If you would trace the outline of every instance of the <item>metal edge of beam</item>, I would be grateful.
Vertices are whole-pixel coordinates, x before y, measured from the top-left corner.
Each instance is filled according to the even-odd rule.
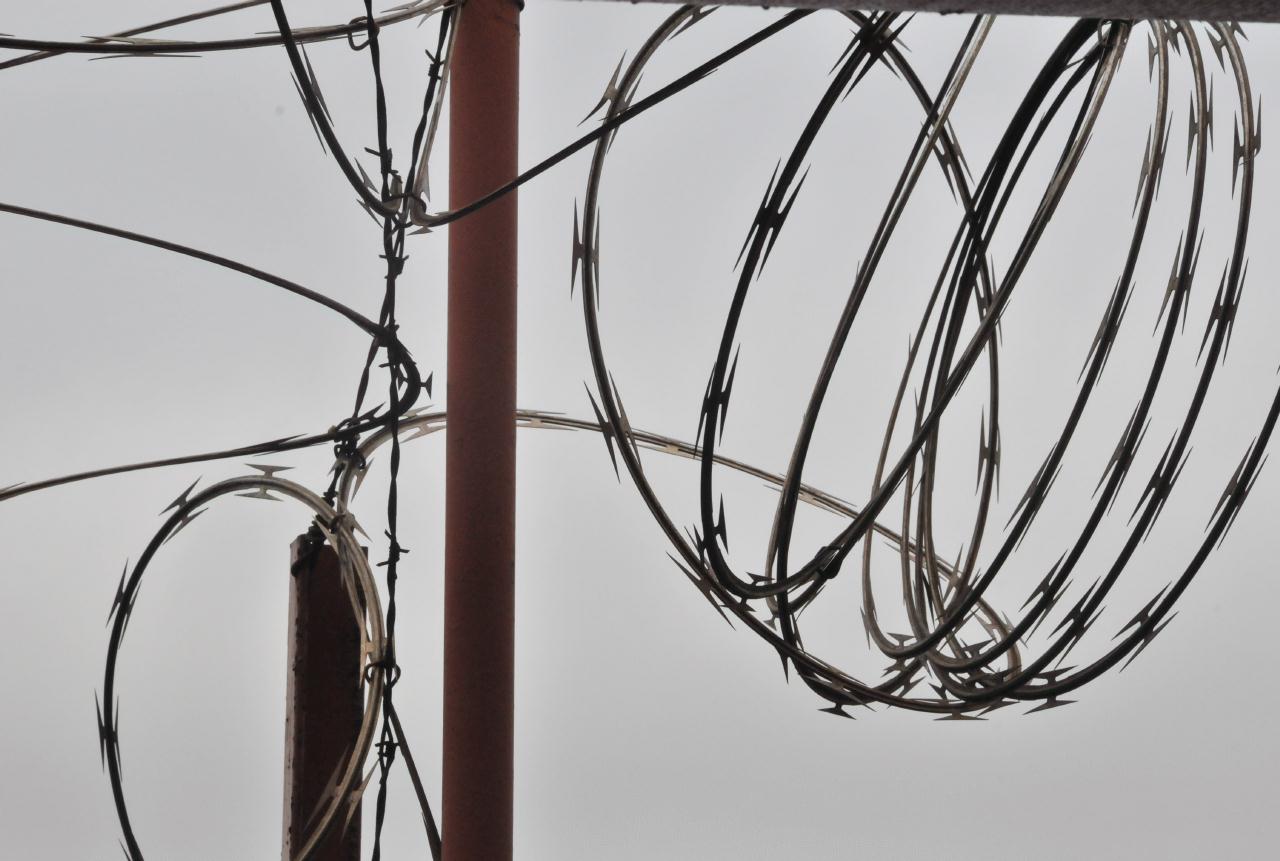
[[[1084,18],[1148,19],[1153,18],[1251,22],[1280,22],[1280,3],[1273,0],[1082,0],[963,0],[830,0],[720,0],[700,4],[694,0],[694,5],[820,8],[852,8],[949,14],[970,13],[1045,15]],[[649,2],[683,4],[684,0],[614,0],[614,2]]]

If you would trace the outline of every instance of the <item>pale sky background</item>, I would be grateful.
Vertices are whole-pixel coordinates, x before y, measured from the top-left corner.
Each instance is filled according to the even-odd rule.
[[[601,441],[583,433],[520,432],[516,841],[518,859],[1258,858],[1276,844],[1279,751],[1274,637],[1277,468],[1268,466],[1228,539],[1184,597],[1178,617],[1130,669],[1087,686],[1071,707],[1025,717],[1011,707],[982,723],[947,723],[884,709],[835,720],[750,632],[729,629],[666,559],[664,542],[625,477],[617,484]],[[117,240],[8,216],[0,217],[0,486],[105,465],[236,445],[330,426],[346,414],[367,340],[335,315],[233,273]],[[0,199],[127,227],[230,256],[315,288],[375,317],[382,291],[379,234],[313,136],[278,48],[192,59],[54,59],[0,75]],[[136,831],[149,858],[278,858],[281,816],[288,544],[307,522],[293,506],[232,498],[215,507],[165,548],[148,573],[121,658],[121,749]],[[775,163],[791,146],[850,33],[837,15],[816,15],[622,130],[605,173],[601,262],[606,348],[635,426],[689,438],[734,280],[732,264]],[[138,555],[178,491],[248,471],[230,461],[103,479],[0,503],[0,764],[0,830],[10,859],[118,858],[117,824],[99,759],[92,697],[101,684],[106,618],[122,564]],[[812,154],[813,173],[750,303],[724,452],[772,469],[783,467],[829,328],[920,119],[899,81],[879,70],[830,120]],[[1146,81],[1145,32],[1138,30],[1081,171],[1010,307],[1004,326],[1002,524],[1017,502],[1062,418],[1124,254],[1153,91]],[[1264,145],[1256,188],[1250,272],[1236,333],[1177,492],[1080,654],[1093,655],[1188,558],[1276,388],[1278,164]],[[864,498],[912,323],[960,214],[931,166],[852,338],[805,478],[855,502]],[[1185,211],[1186,74],[1178,67],[1170,160],[1129,317],[1075,454],[997,596],[1012,614],[1073,536],[1150,359],[1155,319]],[[582,199],[589,155],[582,154],[521,191],[520,405],[589,416],[581,310],[568,293],[574,198]],[[522,165],[573,139],[624,51],[633,52],[671,8],[532,0],[523,16]],[[397,702],[438,805],[443,448],[439,434],[407,446],[402,475],[401,661]],[[1206,206],[1207,234],[1187,327],[1142,456],[1090,561],[1103,565],[1186,399],[1200,337],[1231,236],[1230,153],[1233,87],[1215,68],[1217,125]],[[975,172],[1066,22],[1000,20],[956,112],[956,129]],[[444,235],[413,237],[399,305],[403,336],[444,397]],[[0,32],[76,39],[176,14],[199,4],[71,2],[5,5]],[[938,529],[950,557],[967,531],[982,393],[977,374],[946,433]],[[368,59],[335,42],[310,51],[348,151],[374,143]],[[865,651],[855,583],[844,577],[805,619],[809,648],[873,681],[886,661]],[[399,25],[384,34],[395,140],[406,150],[434,26]],[[728,9],[676,40],[646,72],[646,93],[781,13]],[[758,566],[775,497],[755,481],[724,477],[735,562]],[[968,21],[922,17],[905,35],[922,77],[936,85]],[[427,856],[408,781],[397,771],[386,839],[390,859]],[[696,517],[696,467],[649,456],[650,472],[677,518]],[[1254,26],[1245,52],[1266,104],[1280,85],[1280,30]],[[359,2],[290,3],[297,25],[351,19]],[[272,28],[265,7],[185,32],[227,36]],[[357,502],[362,522],[379,536],[385,475],[379,462]],[[289,477],[322,488],[328,450],[267,458],[296,465]],[[840,524],[820,512],[800,522],[800,539],[816,549]],[[431,175],[443,203],[445,148]],[[1044,161],[1013,216],[1026,216]],[[1013,230],[995,254],[1002,272]]]

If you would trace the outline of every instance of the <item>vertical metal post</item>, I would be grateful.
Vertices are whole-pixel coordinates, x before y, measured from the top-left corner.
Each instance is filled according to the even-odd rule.
[[[442,840],[446,861],[501,861],[512,858],[514,693],[514,575],[517,205],[515,193],[449,226],[446,495]],[[519,0],[468,0],[460,15],[451,65],[449,186],[451,207],[458,208],[500,185],[517,174]]]
[[[312,826],[311,816],[317,811],[334,772],[347,755],[358,734],[363,712],[361,681],[361,640],[348,595],[341,582],[338,555],[328,545],[315,545],[305,536],[300,536],[291,546],[290,588],[285,763],[285,820],[282,858],[289,861]],[[309,857],[309,861],[360,861],[360,819],[358,809],[345,833],[339,820]]]

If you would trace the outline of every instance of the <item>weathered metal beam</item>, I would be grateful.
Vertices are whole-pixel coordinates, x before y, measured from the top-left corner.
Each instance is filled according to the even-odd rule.
[[[1280,3],[1273,0],[768,0],[719,0],[703,3],[694,0],[695,5],[725,5],[814,8],[847,8],[953,13],[1032,14],[1076,17],[1141,19],[1154,18],[1256,22],[1280,22]],[[686,0],[616,0],[616,2],[654,2],[683,4]]]
[[[347,755],[361,725],[364,705],[361,684],[361,636],[351,612],[351,601],[342,583],[338,555],[329,545],[316,545],[304,534],[291,545],[291,584],[290,588],[285,761],[285,822],[282,858],[293,859],[312,826],[312,815],[321,807],[334,772]],[[308,858],[312,861],[359,861],[362,840],[358,807],[347,828],[338,820]]]

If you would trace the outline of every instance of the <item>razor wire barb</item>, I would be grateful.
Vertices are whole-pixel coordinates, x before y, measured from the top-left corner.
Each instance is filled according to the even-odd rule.
[[[442,840],[396,709],[396,586],[403,547],[397,526],[400,443],[440,431],[447,416],[416,405],[431,390],[398,335],[397,292],[410,233],[429,233],[486,206],[584,149],[593,149],[581,214],[574,208],[571,288],[581,303],[596,391],[588,389],[593,421],[521,409],[519,426],[600,433],[616,474],[625,470],[671,547],[670,558],[721,616],[756,633],[835,714],[877,703],[965,720],[1023,701],[1038,711],[1068,704],[1065,696],[1114,667],[1132,661],[1172,619],[1174,605],[1230,529],[1258,476],[1280,411],[1280,390],[1227,483],[1192,560],[1119,631],[1105,655],[1081,666],[1062,666],[1100,617],[1104,602],[1165,507],[1190,453],[1190,439],[1228,347],[1247,274],[1246,250],[1261,124],[1235,24],[1082,20],[1070,24],[1031,82],[986,164],[974,176],[950,121],[995,19],[976,15],[936,92],[928,89],[902,51],[901,36],[913,19],[898,13],[837,12],[851,25],[851,37],[795,144],[775,169],[749,225],[693,440],[685,441],[632,427],[606,358],[600,328],[600,188],[610,148],[623,125],[815,13],[793,10],[645,96],[639,95],[642,72],[672,39],[706,19],[711,9],[687,5],[671,14],[612,76],[594,113],[599,125],[482,198],[451,211],[431,212],[427,202],[427,168],[438,124],[460,0],[416,0],[377,14],[369,0],[347,24],[293,28],[282,0],[248,0],[80,42],[0,36],[0,48],[30,52],[0,62],[0,71],[66,54],[143,57],[282,48],[320,144],[380,229],[385,273],[382,305],[375,320],[304,286],[223,256],[112,226],[0,201],[0,211],[133,241],[227,268],[337,312],[371,337],[350,414],[325,431],[23,483],[0,490],[0,501],[61,484],[145,469],[333,445],[333,476],[322,494],[275,474],[286,467],[256,465],[257,473],[185,490],[165,511],[167,518],[132,567],[124,567],[108,619],[111,627],[98,723],[103,764],[109,775],[127,857],[143,858],[122,785],[116,669],[143,575],[158,550],[215,501],[229,495],[290,499],[308,509],[310,541],[334,547],[363,642],[366,705],[358,737],[337,769],[294,858],[306,858],[326,832],[348,826],[367,787],[378,776],[372,858],[379,859],[390,769],[404,762],[421,808],[432,858],[440,858]],[[878,67],[892,71],[924,117],[837,319],[784,472],[774,473],[723,455],[719,450],[735,378],[743,311],[806,179],[809,154],[830,114]],[[1139,26],[1146,27],[1145,58],[1154,93],[1125,259],[1086,360],[1066,419],[998,540],[987,535],[1001,469],[999,322],[1083,158],[1122,59]],[[939,168],[962,214],[910,345],[865,501],[851,505],[805,481],[804,469],[833,375],[903,212],[929,164]],[[1191,195],[1157,326],[1158,342],[1143,388],[1102,471],[1087,521],[1013,619],[996,608],[987,594],[1042,511],[1123,325],[1167,159],[1173,124],[1171,72],[1181,62],[1191,81],[1186,160]],[[1235,87],[1231,187],[1237,208],[1234,236],[1201,340],[1195,391],[1131,515],[1123,545],[1034,656],[1025,644],[1056,608],[1065,607],[1068,584],[1134,468],[1197,275],[1214,115],[1206,46]],[[950,564],[936,552],[933,515],[942,419],[980,363],[988,397],[981,424],[975,519],[962,553]],[[804,647],[799,616],[847,566],[858,564],[867,642],[892,661],[880,683],[862,682]],[[305,46],[338,39],[369,56],[375,106],[377,171],[371,176],[340,140]],[[389,137],[379,35],[383,27],[431,18],[438,24],[424,69],[423,96],[407,160],[396,161]],[[761,574],[738,570],[729,561],[724,499],[716,484],[725,469],[759,478],[780,490]],[[361,551],[353,502],[376,450],[390,446],[385,560],[371,567]],[[686,529],[678,525],[645,474],[641,450],[697,460],[699,521]],[[204,41],[157,38],[146,34],[269,4],[277,30],[249,37]],[[889,632],[881,625],[872,575],[872,536],[885,538],[896,551],[908,633]],[[1056,145],[1054,166],[1028,222],[1009,227],[1005,215],[1034,155]],[[801,503],[838,515],[844,525],[809,558],[791,555]],[[365,409],[379,357],[386,369],[387,405]],[[1000,277],[991,256],[994,240],[1011,231],[1017,241]],[[901,523],[892,527],[883,515],[892,500],[901,500]],[[1064,141],[1052,142],[1047,134],[1056,119],[1070,126]],[[373,573],[384,567],[385,608]],[[984,539],[996,552],[979,566]],[[928,678],[932,693],[912,694]],[[905,397],[916,373],[919,393]]]

